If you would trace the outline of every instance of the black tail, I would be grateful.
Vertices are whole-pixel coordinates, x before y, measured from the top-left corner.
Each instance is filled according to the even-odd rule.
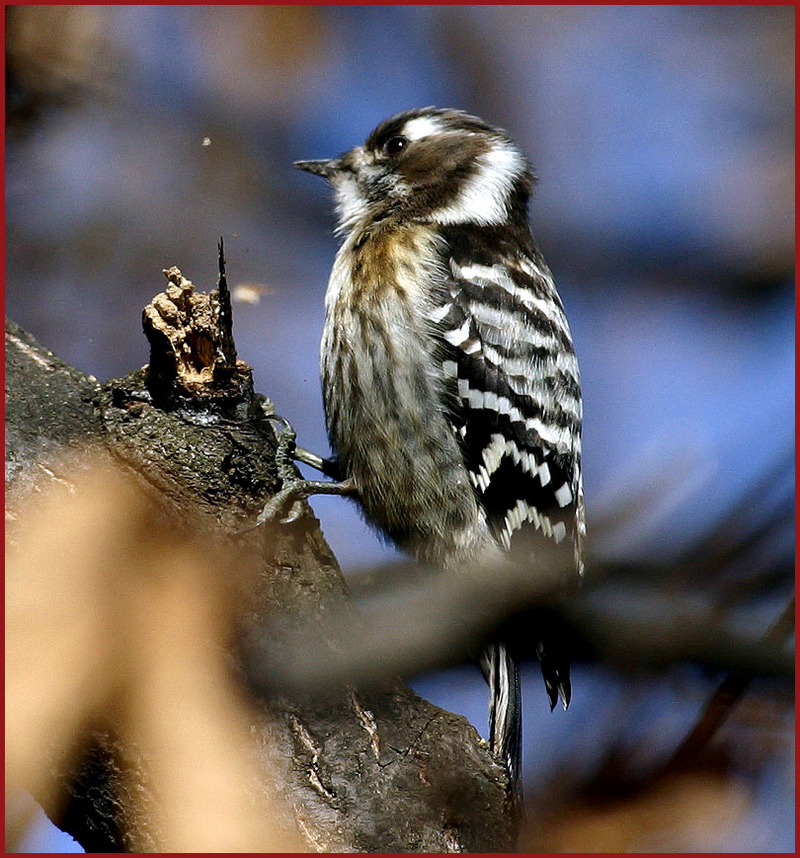
[[[537,647],[537,653],[550,706],[552,712],[560,696],[565,710],[567,709],[571,698],[570,663],[568,658],[563,655],[565,648],[559,645],[558,638],[551,634],[543,637]]]
[[[489,728],[490,746],[494,755],[503,762],[508,772],[510,788],[514,802],[520,808],[522,804],[521,764],[522,738],[522,705],[519,664],[503,643],[495,642],[486,646],[481,657],[481,666],[490,690]],[[543,641],[536,648],[550,705],[552,711],[560,696],[565,710],[569,704],[571,696],[570,667],[569,660],[560,654],[564,650],[555,643]]]
[[[502,760],[508,771],[510,787],[515,803],[522,804],[521,770],[522,728],[522,704],[520,686],[519,664],[509,653],[505,645],[501,643],[492,643],[487,646],[482,655],[481,665],[490,690],[489,729],[491,750],[496,757]]]

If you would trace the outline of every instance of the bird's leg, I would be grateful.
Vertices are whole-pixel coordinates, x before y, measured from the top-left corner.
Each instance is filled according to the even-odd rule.
[[[338,463],[323,458],[302,448],[296,447],[296,433],[292,426],[283,418],[276,415],[268,415],[268,419],[283,425],[277,437],[278,442],[275,456],[281,488],[265,505],[254,523],[239,533],[245,533],[269,522],[289,523],[297,519],[300,514],[299,501],[315,494],[332,494],[343,495],[355,492],[355,487],[351,479],[333,482],[306,480],[299,475],[294,464],[295,460],[302,461],[330,476],[339,476]]]
[[[294,452],[294,459],[310,466],[334,480],[339,482],[343,481],[340,465],[337,461],[330,459],[326,459],[316,454],[301,447],[295,445]]]

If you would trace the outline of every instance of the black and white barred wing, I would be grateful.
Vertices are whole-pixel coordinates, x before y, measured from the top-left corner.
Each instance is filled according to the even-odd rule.
[[[583,501],[580,467],[581,400],[579,372],[567,320],[546,266],[527,257],[515,257],[503,266],[478,264],[452,256],[449,263],[450,276],[433,311],[450,399],[450,418],[461,442],[469,477],[486,513],[494,537],[508,551],[522,534],[544,537],[549,544],[572,549],[577,575],[582,572]]]

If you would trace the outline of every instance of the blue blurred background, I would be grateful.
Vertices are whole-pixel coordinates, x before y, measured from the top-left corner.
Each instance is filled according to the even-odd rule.
[[[362,141],[377,123],[398,111],[424,105],[462,108],[506,129],[528,153],[539,177],[531,221],[567,308],[582,369],[585,401],[584,467],[591,551],[608,562],[679,556],[747,495],[756,478],[790,458],[777,479],[779,498],[793,497],[794,399],[794,9],[790,6],[7,6],[6,314],[64,359],[101,380],[126,373],[148,360],[139,320],[141,309],[166,284],[159,271],[175,264],[203,290],[216,285],[216,240],[224,236],[230,283],[238,286],[234,315],[238,354],[255,368],[255,384],[293,424],[304,447],[328,452],[316,364],[325,285],[336,247],[330,194],[324,182],[291,169],[293,159],[332,156]],[[655,757],[675,746],[694,721],[712,685],[689,671],[643,681],[579,664],[569,713],[549,713],[534,665],[525,675],[525,771],[529,798],[568,769],[588,769],[619,741]],[[746,797],[723,825],[716,815],[676,851],[794,851],[792,705],[773,707],[766,729],[745,704],[720,740],[739,749],[732,776]],[[313,507],[346,574],[395,555],[342,499],[314,498]],[[487,694],[477,669],[459,668],[414,680],[422,696],[468,717],[485,736]],[[641,511],[591,540],[592,521],[610,519],[631,497],[658,489]],[[59,839],[42,824],[30,833],[27,851],[70,851],[71,838]],[[769,599],[747,622],[766,629],[783,603]],[[794,529],[789,525],[771,548],[781,558],[793,553]],[[767,514],[774,497],[752,497],[753,515]]]

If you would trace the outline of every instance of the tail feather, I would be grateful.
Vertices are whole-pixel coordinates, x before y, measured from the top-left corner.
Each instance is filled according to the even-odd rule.
[[[481,656],[481,666],[490,690],[489,725],[490,746],[494,755],[503,762],[508,772],[510,787],[515,804],[522,805],[521,767],[522,743],[522,705],[519,664],[503,643],[494,642],[487,645]],[[551,641],[549,646],[543,641],[537,646],[537,653],[551,710],[555,708],[560,697],[565,711],[569,705],[571,697],[570,666],[569,659],[560,654],[563,650]]]
[[[552,712],[560,696],[565,711],[567,710],[571,697],[570,664],[569,660],[558,653],[558,648],[546,645],[543,640],[537,647],[537,653],[548,698]]]
[[[521,804],[522,799],[521,784],[522,716],[519,664],[509,653],[505,645],[501,643],[492,643],[485,648],[481,662],[490,690],[489,728],[491,750],[494,755],[503,761],[508,771],[510,788],[516,803]]]

